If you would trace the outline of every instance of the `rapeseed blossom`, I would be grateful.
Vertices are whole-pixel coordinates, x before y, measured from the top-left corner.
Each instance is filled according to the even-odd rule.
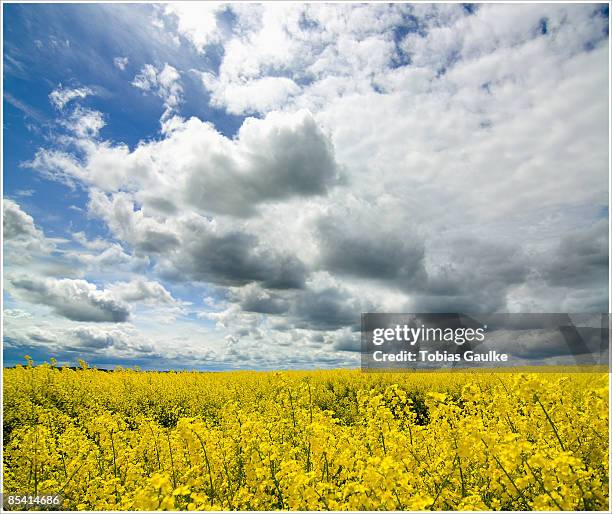
[[[65,499],[62,509],[79,510],[607,510],[608,500],[608,373],[403,373],[373,374],[350,370],[299,372],[160,373],[125,370],[102,372],[83,365],[80,371],[48,365],[34,366],[30,360],[27,366],[4,371],[4,490],[61,493]]]

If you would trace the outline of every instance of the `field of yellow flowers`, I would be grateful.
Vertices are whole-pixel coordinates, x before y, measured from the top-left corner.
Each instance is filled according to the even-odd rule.
[[[608,510],[608,373],[364,373],[354,370],[286,372],[169,373],[58,368],[48,364],[29,365],[4,370],[4,492],[60,493],[65,497],[62,509],[113,510],[264,510],[287,509],[316,510]]]

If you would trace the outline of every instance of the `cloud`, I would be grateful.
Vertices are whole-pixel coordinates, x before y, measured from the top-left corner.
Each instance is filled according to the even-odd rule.
[[[4,92],[4,100],[9,104],[23,112],[26,116],[39,123],[44,125],[48,123],[48,120],[45,115],[38,110],[7,92]]]
[[[260,112],[268,112],[282,107],[289,99],[300,91],[299,86],[291,79],[284,77],[265,77],[238,84],[221,81],[210,73],[202,73],[201,78],[204,85],[211,94],[211,104],[217,107],[225,107],[231,114],[248,114]]]
[[[177,28],[179,33],[192,43],[199,53],[204,53],[205,46],[219,42],[221,37],[221,30],[217,21],[217,15],[227,8],[227,4],[212,2],[201,3],[185,2],[175,2],[165,6],[164,14],[167,16],[175,16],[178,23]]]
[[[66,251],[64,254],[65,258],[78,262],[83,271],[101,271],[118,272],[125,269],[143,273],[149,263],[149,258],[145,256],[137,256],[126,253],[120,244],[97,240],[97,241],[87,243],[90,248],[92,248],[91,253],[80,251]],[[95,250],[98,244],[103,245],[100,251]]]
[[[278,315],[286,313],[289,308],[289,301],[277,292],[263,289],[258,285],[253,283],[240,288],[235,288],[231,290],[230,295],[232,302],[238,303],[243,311],[265,314],[273,314]]]
[[[135,76],[132,82],[133,86],[145,92],[151,92],[163,100],[165,109],[162,115],[162,121],[167,120],[170,116],[179,106],[182,102],[183,88],[180,82],[180,73],[172,66],[167,63],[160,69],[150,64],[145,64],[140,73]]]
[[[30,239],[40,239],[43,233],[35,227],[33,218],[22,210],[16,202],[8,199],[3,199],[3,237],[8,240],[21,238]]]
[[[113,59],[113,63],[115,67],[122,71],[124,71],[126,68],[129,62],[129,58],[127,57],[122,57],[118,56]]]
[[[543,277],[549,285],[560,287],[574,287],[587,288],[598,285],[604,285],[608,283],[609,264],[609,226],[607,220],[603,219],[588,228],[571,232],[561,238],[552,260],[542,264]]]
[[[179,226],[181,245],[162,260],[161,270],[169,276],[176,278],[183,278],[223,285],[242,285],[254,282],[258,282],[268,288],[277,289],[299,288],[303,286],[307,271],[304,265],[297,256],[283,254],[259,241],[256,235],[236,230],[223,231],[216,224],[197,217],[185,222]]]
[[[163,356],[149,339],[133,327],[128,325],[114,326],[91,325],[82,323],[77,326],[67,327],[42,322],[39,327],[32,328],[12,321],[6,327],[5,355],[13,359],[24,354],[26,350],[39,362],[54,357],[61,362],[76,364],[78,359],[83,359],[89,362],[101,363],[105,366],[112,364],[139,362],[150,364]]]
[[[310,196],[323,194],[339,180],[339,170],[334,159],[333,148],[310,114],[303,110],[292,115],[272,113],[262,120],[251,118],[245,120],[234,142],[210,133],[209,138],[217,141],[214,152],[203,162],[199,160],[197,151],[191,155],[186,182],[186,199],[192,205],[214,212],[243,216],[252,215],[256,204],[296,196]],[[190,119],[194,134],[177,134],[176,139],[181,140],[209,130]]]
[[[320,264],[322,268],[334,273],[343,274],[361,278],[391,281],[404,288],[422,288],[426,279],[424,243],[418,235],[407,226],[400,231],[392,231],[393,225],[381,225],[376,218],[376,213],[358,213],[352,210],[322,217],[317,222],[317,239],[320,255]]]
[[[503,312],[507,307],[507,296],[512,287],[524,283],[528,278],[530,271],[530,263],[520,246],[493,240],[488,240],[474,236],[454,237],[449,241],[447,247],[430,257],[427,287],[413,296],[413,312],[441,312],[480,313]]]
[[[61,121],[63,125],[79,137],[85,138],[96,137],[101,129],[105,126],[104,116],[101,112],[77,106],[70,115],[66,119]]]
[[[187,279],[226,285],[241,285],[253,282],[260,282],[270,288],[297,288],[302,286],[306,272],[304,265],[297,257],[280,253],[268,246],[260,243],[256,235],[235,229],[224,230],[215,222],[194,214],[162,221],[146,215],[144,209],[134,211],[134,204],[127,195],[119,193],[109,198],[105,194],[93,191],[88,209],[94,214],[104,219],[110,228],[117,236],[141,252],[158,255],[160,271],[176,280]]]
[[[75,350],[78,352],[89,351],[104,351],[105,355],[112,354],[122,357],[160,357],[160,354],[154,349],[153,345],[142,338],[143,337],[132,330],[128,330],[121,328],[106,328],[87,326],[72,329],[69,334],[75,341]]]
[[[174,228],[167,223],[162,222],[151,216],[146,216],[144,209],[136,210],[133,199],[127,193],[117,193],[110,197],[99,191],[93,189],[90,193],[89,211],[94,215],[104,220],[116,236],[129,244],[138,251],[153,254],[159,254],[170,251],[180,243],[178,237],[174,232]]]
[[[203,73],[203,84],[211,92],[211,103],[216,106],[223,106],[231,113],[267,112],[278,108],[299,93],[310,89],[299,87],[300,83],[311,83],[314,79],[343,76],[357,82],[372,72],[372,67],[382,71],[393,56],[394,44],[390,32],[386,35],[379,33],[402,21],[400,9],[394,6],[334,6],[289,4],[264,6],[259,5],[245,6],[235,4],[228,6],[236,20],[237,30],[224,43],[223,59],[217,74]],[[179,32],[186,33],[179,25]]]
[[[89,240],[86,235],[84,231],[77,231],[72,234],[73,240],[83,247],[89,250],[104,250],[109,247],[109,243],[99,237],[94,240]]]
[[[341,172],[334,155],[334,149],[328,137],[306,110],[291,114],[270,113],[263,119],[247,118],[236,136],[233,140],[220,134],[209,124],[195,118],[180,122],[162,140],[141,144],[131,152],[127,146],[101,142],[83,141],[80,146],[85,156],[81,159],[66,151],[41,149],[28,165],[49,177],[73,185],[75,180],[108,191],[115,191],[121,189],[134,191],[143,205],[168,213],[188,206],[204,214],[214,213],[245,217],[254,215],[260,204],[280,201],[287,198],[323,195],[340,181]]]
[[[31,197],[37,192],[33,189],[23,189],[15,192],[14,195],[22,198],[27,197]]]
[[[28,312],[21,309],[4,309],[2,314],[6,317],[19,319],[20,318],[32,318],[32,315]]]
[[[302,328],[308,328],[318,330],[333,330],[345,327],[357,327],[360,321],[360,313],[369,311],[371,306],[363,299],[351,294],[346,290],[339,287],[328,287],[319,289],[310,289],[297,296],[291,311],[296,320],[295,326]]]
[[[105,322],[126,322],[129,318],[130,312],[128,306],[108,291],[100,290],[94,285],[84,280],[45,278],[22,275],[9,277],[8,281],[11,287],[9,291],[29,302],[48,306],[58,315],[74,321]]]
[[[88,87],[66,88],[65,89],[60,83],[59,86],[49,94],[49,98],[52,104],[58,109],[62,110],[67,104],[76,99],[81,99],[94,94],[94,91]]]
[[[166,290],[162,284],[154,281],[148,281],[140,277],[128,282],[121,282],[111,285],[110,290],[115,296],[128,303],[143,302],[154,305],[159,304],[174,304],[176,301],[172,296],[170,292]]]
[[[9,199],[3,199],[3,237],[5,246],[10,249],[18,250],[28,252],[48,253],[53,250],[53,242],[47,239],[42,231],[35,226],[33,218],[28,214],[22,210],[19,204]],[[22,252],[21,258],[25,257]]]
[[[79,178],[82,174],[82,170],[78,161],[74,155],[70,153],[58,150],[52,150],[41,148],[36,153],[33,159],[28,162],[24,162],[23,166],[34,169],[45,178],[63,183],[72,189],[75,189],[76,185],[75,177]]]
[[[351,332],[345,329],[337,332],[333,338],[333,348],[338,351],[347,352],[361,352],[361,340],[359,332]]]
[[[134,87],[163,101],[162,130],[124,143],[100,138],[101,123],[115,120],[76,107],[88,123],[39,150],[30,164],[45,178],[68,184],[88,196],[86,234],[74,235],[74,247],[52,256],[65,267],[50,275],[83,277],[119,302],[134,305],[130,319],[167,353],[192,341],[192,347],[175,358],[257,367],[355,365],[359,346],[355,331],[361,312],[596,312],[608,307],[607,225],[599,221],[608,202],[608,70],[607,19],[599,7],[585,4],[481,5],[471,11],[458,4],[317,4],[266,4],[172,5],[154,8],[155,32],[150,19],[134,20],[135,33],[147,49],[151,34],[158,32],[165,49],[152,42],[155,52],[129,59],[145,64],[133,80]],[[188,307],[193,319],[188,325],[181,298],[209,298]],[[24,329],[13,334],[31,342],[42,336]],[[79,348],[75,334],[52,333]],[[92,346],[108,344],[103,334],[90,338]],[[65,105],[61,120],[70,120],[72,110]],[[20,238],[32,241],[31,225]],[[10,308],[22,309],[23,295]],[[199,115],[183,119],[181,112]]]

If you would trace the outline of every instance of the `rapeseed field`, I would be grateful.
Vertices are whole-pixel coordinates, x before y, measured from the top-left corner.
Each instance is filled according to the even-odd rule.
[[[109,372],[83,367],[75,369],[29,364],[4,371],[4,492],[61,493],[65,510],[465,510],[608,510],[608,373],[494,373],[457,372],[437,373],[363,373],[357,370],[285,372],[146,372],[125,369]]]

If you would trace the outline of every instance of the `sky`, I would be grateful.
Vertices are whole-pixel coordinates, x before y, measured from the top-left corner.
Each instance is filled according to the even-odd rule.
[[[80,358],[100,367],[137,366],[146,369],[264,369],[358,367],[360,343],[359,328],[361,312],[589,313],[608,312],[608,4],[230,4],[193,2],[188,4],[3,4],[3,104],[4,366],[22,362],[26,353],[38,362],[50,359],[73,363]]]

